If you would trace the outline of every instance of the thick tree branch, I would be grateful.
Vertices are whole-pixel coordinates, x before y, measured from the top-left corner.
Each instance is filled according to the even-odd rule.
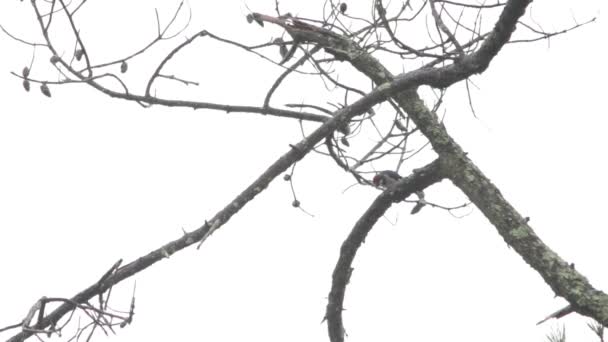
[[[402,179],[392,187],[382,192],[357,222],[340,248],[340,255],[332,276],[332,286],[329,294],[326,315],[330,340],[334,342],[340,342],[344,340],[344,330],[342,318],[343,305],[346,287],[349,282],[352,271],[352,263],[358,250],[377,221],[393,203],[400,202],[412,194],[423,190],[433,184],[441,181],[445,176],[442,171],[440,160],[438,159],[423,167],[416,170],[409,176]]]
[[[287,22],[261,15],[256,15],[262,20],[272,22],[284,27],[294,38],[319,44],[339,59],[348,61],[382,88],[386,87],[397,102],[401,106],[431,143],[434,149],[449,166],[449,177],[477,206],[497,229],[506,242],[518,252],[526,262],[534,268],[557,294],[566,298],[577,312],[593,317],[604,325],[608,325],[608,297],[602,292],[593,288],[586,278],[571,267],[537,237],[526,221],[502,196],[499,191],[491,182],[473,163],[462,149],[449,135],[434,113],[427,108],[419,97],[415,89],[420,85],[429,85],[433,87],[444,88],[477,73],[483,72],[505,44],[509,41],[518,21],[531,1],[527,0],[510,0],[505,6],[494,28],[478,50],[465,56],[463,59],[445,67],[420,69],[393,77],[383,65],[349,39],[328,30],[295,21]],[[329,333],[334,341],[340,341],[341,337],[337,339],[336,331],[330,329]]]
[[[593,288],[586,278],[578,272],[540,240],[521,215],[504,199],[496,186],[479,170],[462,149],[449,135],[434,113],[428,110],[415,91],[405,91],[394,96],[398,102],[433,145],[434,150],[450,165],[448,173],[450,178],[484,214],[510,246],[531,266],[539,273],[556,294],[567,299],[575,311],[592,317],[604,325],[608,325],[608,296],[602,292]],[[419,71],[426,85],[442,85],[458,79],[471,72],[481,72],[488,66],[491,60],[508,40],[517,22],[519,16],[523,15],[525,7],[530,1],[509,1],[493,31],[478,51],[466,57],[464,61],[447,67],[439,75],[429,72]],[[393,83],[399,84],[405,75],[397,78]]]
[[[69,72],[75,77],[57,82],[36,81],[27,75],[16,76],[45,85],[56,83],[83,82],[112,97],[135,101],[143,105],[153,104],[219,110],[229,112],[245,112],[275,115],[324,123],[319,128],[297,144],[275,162],[238,196],[201,227],[112,272],[103,282],[97,282],[39,320],[35,326],[12,337],[9,341],[22,341],[35,333],[55,324],[74,308],[75,303],[84,303],[94,296],[103,293],[114,285],[165,258],[197,242],[201,243],[269,185],[272,180],[308,153],[323,139],[330,139],[335,129],[348,126],[351,119],[368,111],[375,105],[391,98],[408,116],[428,139],[439,156],[437,160],[399,182],[397,186],[382,193],[356,224],[342,246],[335,270],[327,309],[328,331],[332,341],[342,341],[344,332],[341,315],[345,291],[350,276],[352,262],[358,249],[376,221],[392,203],[447,177],[471,199],[497,229],[506,242],[536,270],[558,295],[565,297],[576,311],[593,317],[604,325],[608,325],[608,297],[591,286],[587,280],[545,245],[535,234],[524,219],[502,196],[500,192],[467,156],[460,146],[451,138],[433,110],[428,109],[417,93],[417,88],[423,84],[438,88],[445,88],[474,74],[483,72],[510,38],[531,0],[511,0],[504,4],[503,10],[492,31],[473,40],[482,42],[478,49],[444,67],[425,67],[395,76],[371,54],[370,50],[358,45],[356,37],[314,25],[290,16],[275,17],[254,13],[247,16],[259,23],[268,22],[281,26],[292,36],[294,42],[315,44],[312,52],[322,48],[336,60],[348,62],[374,82],[376,88],[357,101],[326,116],[268,107],[271,90],[263,107],[236,106],[194,101],[166,100],[150,95],[152,82],[158,77],[165,77],[161,72],[165,64],[179,51],[198,37],[207,35],[221,41],[226,41],[203,30],[174,49],[161,63],[150,79],[144,96],[131,94],[123,83],[124,92],[114,91],[100,84],[98,80],[108,74],[92,76],[92,72],[96,67],[88,63],[84,70],[77,70],[61,58],[49,39],[48,32],[50,20],[45,24],[35,2],[32,1],[44,37],[60,72],[65,76]],[[81,53],[88,57],[73,21],[65,4],[60,1],[77,38]],[[387,19],[383,17],[384,23],[398,47],[398,42],[390,30]],[[82,74],[86,70],[91,75],[86,77]],[[459,45],[452,35],[453,44]],[[112,75],[116,79],[123,84],[118,76]],[[458,53],[464,53],[463,48],[459,48]],[[240,47],[244,46],[233,42],[229,42]],[[328,144],[331,153],[331,140]],[[469,42],[461,46],[468,47]]]
[[[496,228],[505,241],[510,246],[534,269],[539,273],[556,294],[565,298],[576,312],[593,318],[605,326],[608,326],[608,295],[594,288],[587,279],[546,245],[535,233],[528,224],[528,220],[520,215],[504,198],[497,187],[479,170],[460,148],[454,143],[459,148],[445,157],[451,165],[450,179],[458,186],[481,211]]]
[[[352,118],[368,111],[373,106],[387,99],[389,87],[383,86],[377,88],[367,95],[350,105],[340,109],[334,113],[334,116],[298,143],[292,146],[290,150],[277,160],[240,194],[223,209],[218,212],[214,217],[199,228],[179,238],[120,268],[100,285],[96,283],[74,296],[71,301],[77,303],[83,303],[95,296],[104,292],[114,285],[145,269],[159,261],[197,242],[205,239],[227,222],[231,217],[239,211],[250,201],[267,187],[272,180],[289,168],[289,166],[303,158],[319,142]],[[33,329],[42,330],[56,323],[74,307],[70,304],[63,304],[43,318]],[[32,331],[22,331],[9,339],[8,342],[20,342],[33,335]]]
[[[449,135],[434,113],[428,110],[415,91],[408,91],[395,95],[397,101],[429,140],[435,150],[450,166],[448,173],[450,178],[484,214],[510,246],[531,266],[539,273],[556,294],[568,300],[575,311],[592,317],[604,325],[608,325],[608,296],[591,285],[585,277],[578,272],[539,239],[523,217],[505,200],[496,186],[479,170],[462,149]],[[530,1],[509,1],[495,26],[494,30],[484,42],[478,51],[466,57],[464,61],[445,68],[450,70],[442,74],[446,81],[455,80],[470,72],[481,72],[488,66],[491,60],[508,40],[515,27],[519,16],[523,15],[525,7]],[[430,75],[425,83],[431,85],[443,85],[440,75]],[[400,83],[399,77],[394,83]]]

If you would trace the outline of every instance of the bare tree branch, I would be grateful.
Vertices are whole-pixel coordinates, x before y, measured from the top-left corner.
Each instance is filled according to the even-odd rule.
[[[477,167],[449,134],[437,114],[447,88],[487,69],[495,56],[509,43],[546,39],[582,26],[594,19],[557,32],[545,32],[524,23],[522,19],[532,0],[518,0],[474,5],[444,0],[429,0],[415,6],[408,0],[390,11],[381,0],[373,0],[371,19],[352,17],[345,3],[325,2],[322,20],[296,17],[288,13],[280,14],[279,2],[275,1],[276,16],[252,12],[245,17],[251,23],[276,25],[292,38],[290,42],[278,37],[268,43],[248,45],[201,30],[175,46],[161,59],[149,78],[144,80],[145,90],[142,96],[131,92],[132,85],[121,75],[127,72],[132,58],[142,55],[161,40],[169,40],[183,33],[190,23],[170,34],[183,7],[182,1],[164,27],[156,9],[156,36],[140,50],[112,61],[94,65],[73,16],[87,0],[74,5],[63,0],[51,0],[44,2],[31,1],[45,43],[30,43],[0,27],[11,38],[33,48],[40,46],[47,48],[59,79],[52,81],[31,75],[33,63],[13,75],[22,80],[24,88],[29,91],[31,83],[39,84],[42,93],[50,98],[52,87],[79,82],[111,97],[135,102],[145,107],[155,105],[270,115],[320,123],[308,134],[301,123],[302,138],[228,204],[198,228],[121,267],[119,261],[95,283],[69,299],[43,297],[32,306],[23,322],[0,330],[22,327],[22,331],[8,341],[22,341],[33,335],[57,333],[71,320],[76,310],[80,310],[91,322],[78,330],[72,339],[79,339],[89,327],[88,339],[97,328],[108,334],[116,324],[123,326],[133,321],[135,295],[128,313],[117,314],[107,310],[113,286],[156,263],[196,243],[201,244],[268,186],[270,182],[312,151],[328,156],[341,168],[353,175],[359,185],[379,185],[366,179],[376,161],[394,159],[395,170],[429,144],[437,155],[437,159],[386,189],[360,218],[344,242],[333,274],[326,314],[331,342],[344,341],[342,314],[345,292],[352,270],[351,265],[360,246],[375,223],[391,205],[415,193],[420,196],[412,213],[425,205],[452,210],[426,201],[421,191],[444,178],[450,179],[484,214],[507,243],[542,276],[555,293],[567,299],[570,305],[546,318],[560,317],[573,311],[592,317],[602,324],[608,325],[608,296],[592,287],[588,280],[541,241],[520,214],[504,199],[499,190]],[[243,50],[282,70],[268,91],[261,107],[161,98],[155,95],[154,83],[159,77],[195,86],[200,83],[163,71],[172,59],[194,43],[210,39]],[[332,98],[321,104],[289,103],[283,109],[269,106],[273,96],[288,75],[319,77],[328,93],[335,92]],[[420,17],[428,7],[435,22],[436,32],[428,35],[428,44],[418,49],[403,37],[402,27]],[[51,39],[49,32],[58,24],[57,15],[67,17],[67,31],[76,41],[69,45],[70,56],[63,56],[57,52],[66,50]],[[416,58],[420,67],[394,74],[378,58],[378,53],[406,59]],[[372,82],[369,88],[356,87],[340,78],[336,72],[341,62],[359,72]],[[349,142],[365,129],[373,131],[376,141],[365,148],[360,158],[348,149]],[[418,93],[421,85],[440,90],[434,106],[428,107]],[[481,12],[502,10],[492,29],[481,25]],[[379,124],[378,104],[389,103],[390,114],[382,117],[391,120],[386,127]],[[511,39],[519,23],[533,33],[533,38]],[[281,59],[265,56],[264,51],[279,46]],[[410,139],[420,135],[426,139],[413,148]],[[49,313],[46,303],[62,303]],[[452,16],[447,10],[460,8],[460,14]],[[292,186],[294,208],[300,206]],[[98,296],[98,308],[87,302]],[[473,23],[463,23],[465,10]],[[289,67],[286,63],[295,55],[300,56]],[[321,141],[326,145],[328,153],[319,150]],[[104,80],[115,82],[114,88],[104,85]],[[120,74],[105,70],[120,67]],[[58,327],[58,322],[67,316],[67,322]]]
[[[343,305],[346,287],[349,282],[353,270],[352,263],[358,250],[377,221],[393,203],[400,202],[412,194],[423,190],[433,184],[441,181],[445,176],[441,169],[441,163],[438,159],[418,170],[416,170],[408,177],[404,178],[380,194],[366,211],[359,219],[340,248],[340,255],[333,272],[331,290],[329,294],[325,318],[327,319],[329,336],[332,342],[343,341],[344,329],[342,318]]]

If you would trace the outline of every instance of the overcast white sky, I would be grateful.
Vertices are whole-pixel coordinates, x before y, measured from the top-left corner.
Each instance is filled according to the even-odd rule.
[[[117,100],[78,85],[51,88],[53,98],[45,98],[36,87],[28,94],[9,72],[18,72],[31,61],[32,49],[0,34],[0,263],[0,326],[17,323],[40,296],[70,297],[98,279],[119,258],[130,261],[199,226],[218,211],[301,137],[297,121],[254,115],[156,107],[146,110],[133,103]],[[606,85],[606,3],[591,1],[536,1],[531,14],[548,30],[559,29],[597,15],[598,22],[547,42],[508,46],[484,74],[473,79],[479,88],[473,92],[478,120],[469,111],[465,93],[456,88],[448,101],[446,126],[472,158],[550,246],[590,279],[595,287],[608,291],[606,208]],[[276,180],[197,250],[190,247],[115,287],[114,308],[127,310],[133,283],[137,281],[136,315],[133,324],[106,339],[117,342],[142,340],[223,341],[328,341],[323,317],[332,274],[341,242],[378,191],[360,186],[343,192],[354,181],[325,157],[311,154],[297,166],[295,187],[300,201],[313,218],[291,207],[290,184]],[[476,209],[460,220],[443,211],[426,208],[418,215],[410,216],[408,205],[398,205],[376,226],[355,259],[355,270],[347,291],[345,321],[349,341],[446,340],[541,341],[556,321],[537,327],[535,323],[564,304],[501,238]],[[159,96],[259,105],[277,70],[258,58],[239,59],[241,55],[228,55],[215,44],[201,41],[170,67],[201,82],[200,88],[163,82],[157,86]],[[154,5],[165,22],[179,1],[127,1],[89,1],[80,26],[100,60],[112,59],[139,48],[154,32]],[[240,1],[192,3],[191,33],[204,29],[249,43],[267,41],[281,31],[245,23],[246,6]],[[40,42],[30,2],[4,1],[0,5],[0,24],[12,33]],[[426,194],[429,199],[448,205],[463,203],[463,196],[446,181]],[[593,340],[583,318],[573,315],[561,320],[575,340]],[[134,82],[157,63],[163,48],[130,65],[129,81]],[[319,2],[280,1],[284,11],[319,16]],[[320,91],[301,83],[280,95],[313,102]],[[48,56],[41,49],[34,72],[56,79],[45,61]],[[249,1],[250,9],[271,14],[274,1]],[[183,40],[179,38],[163,45],[166,49]],[[5,340],[15,332],[0,334]]]

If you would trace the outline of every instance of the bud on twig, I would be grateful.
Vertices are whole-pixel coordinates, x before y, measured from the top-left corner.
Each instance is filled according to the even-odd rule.
[[[80,61],[84,53],[84,50],[82,49],[77,49],[75,53],[75,57],[77,61]]]
[[[347,4],[343,2],[343,3],[340,4],[339,8],[341,13],[344,14],[347,9]]]
[[[263,21],[257,17],[257,16],[252,13],[251,13],[247,15],[246,18],[248,22],[249,23],[253,23],[251,22],[255,21],[262,27],[264,27]]]
[[[282,58],[284,59],[288,53],[288,50],[285,43],[284,43],[283,39],[279,37],[274,40],[274,44],[275,43],[279,45],[279,51]]]
[[[46,96],[50,98],[51,96],[50,90],[47,84],[46,83],[42,83],[42,85],[40,87],[41,92]]]
[[[128,63],[127,65],[126,61],[122,61],[120,68],[121,73],[126,73],[128,69]]]

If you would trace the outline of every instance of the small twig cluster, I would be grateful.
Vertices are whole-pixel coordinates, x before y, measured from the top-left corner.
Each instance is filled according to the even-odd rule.
[[[115,326],[122,328],[131,323],[134,317],[135,303],[135,286],[132,295],[130,309],[126,311],[118,311],[111,308],[109,303],[112,292],[112,286],[106,283],[107,279],[117,271],[123,261],[119,259],[93,286],[98,288],[97,303],[92,305],[89,301],[83,302],[74,299],[42,297],[31,307],[26,316],[21,322],[2,328],[0,332],[12,329],[19,328],[24,332],[38,336],[45,336],[50,337],[54,335],[61,337],[65,327],[78,316],[78,323],[75,331],[68,341],[79,340],[84,336],[88,342],[97,330],[101,330],[104,334],[115,333]],[[51,320],[47,317],[49,309],[52,304],[61,304],[69,308],[68,312],[59,320]],[[82,321],[84,317],[86,321]]]

